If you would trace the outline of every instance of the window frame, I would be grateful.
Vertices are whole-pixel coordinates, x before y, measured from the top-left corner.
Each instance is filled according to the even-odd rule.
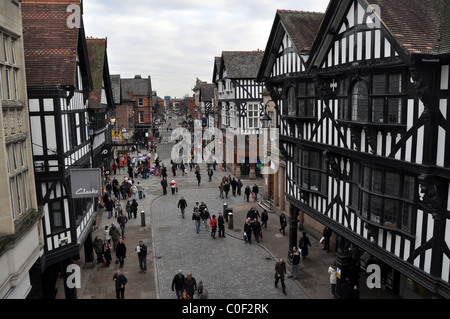
[[[345,77],[338,79],[339,83],[337,96],[338,102],[338,120],[350,123],[356,123],[376,125],[406,125],[406,77],[404,71],[400,70],[378,73],[361,76],[352,79]],[[360,112],[355,105],[355,86],[364,83],[367,90],[367,102],[360,107]],[[399,83],[393,87],[392,83]],[[395,87],[395,91],[391,91]],[[397,81],[394,80],[397,76]]]
[[[259,116],[260,110],[260,103],[258,102],[248,102],[247,105],[247,129],[259,129],[260,127],[260,114]],[[254,125],[256,121],[257,125]],[[252,125],[249,124],[252,123]]]
[[[416,177],[412,175],[402,172],[387,170],[376,166],[366,165],[355,162],[351,165],[350,195],[348,207],[352,210],[356,211],[360,217],[368,222],[373,223],[381,227],[395,230],[410,234],[413,232],[413,219],[416,214],[415,202],[417,194],[414,191],[418,184]],[[397,183],[395,187],[397,191],[396,195],[392,193],[391,184],[388,185],[388,175],[397,176]],[[381,173],[381,188],[374,188],[373,172]],[[396,214],[389,214],[387,208],[392,208],[396,205]],[[379,203],[379,212],[372,208]],[[405,193],[407,185],[406,179],[409,179],[408,186],[408,194]],[[405,219],[407,224],[405,226]]]

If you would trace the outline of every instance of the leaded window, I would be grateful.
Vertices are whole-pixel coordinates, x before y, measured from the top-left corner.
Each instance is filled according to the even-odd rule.
[[[361,167],[356,162],[352,166],[350,192],[350,208],[359,211],[363,218],[386,227],[397,228],[407,232],[411,232],[413,218],[415,210],[414,206],[416,182],[413,176],[396,172],[386,171],[380,168],[365,166]]]

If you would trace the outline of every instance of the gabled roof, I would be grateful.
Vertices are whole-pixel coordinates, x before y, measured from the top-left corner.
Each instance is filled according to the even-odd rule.
[[[220,69],[222,57],[215,57],[214,60],[214,65],[212,81],[214,84],[216,81],[216,77],[219,73],[220,75]]]
[[[87,38],[86,41],[88,49],[88,53],[93,85],[93,89],[90,94],[89,99],[89,107],[97,108],[101,107],[102,91],[102,87],[104,86],[107,99],[109,106],[113,106],[115,104],[111,85],[107,55],[107,40],[100,38]]]
[[[258,75],[258,81],[264,81],[264,78],[269,75],[280,45],[282,40],[283,33],[286,32],[291,40],[297,51],[297,54],[308,55],[317,33],[320,27],[325,13],[288,10],[277,10],[265,51],[264,57]]]
[[[368,0],[368,4],[380,6],[380,17],[382,22],[393,36],[409,55],[416,53],[433,55],[450,53],[450,0],[398,0],[394,1],[384,0]]]
[[[450,0],[359,0],[362,10],[372,17],[376,17],[375,22],[378,22],[381,29],[386,31],[390,38],[396,42],[395,44],[399,49],[399,56],[404,57],[411,56],[416,54],[437,55],[450,53]],[[353,0],[331,0],[326,11],[322,25],[317,35],[311,50],[310,61],[310,67],[317,67],[320,61],[320,57],[330,44],[340,24],[343,20],[347,10],[351,4]],[[370,10],[369,5],[373,5],[372,9],[377,9],[374,13],[365,10]]]
[[[277,10],[277,15],[279,18],[286,31],[289,35],[296,48],[299,53],[305,52],[303,53],[309,52],[322,22],[325,13],[300,11],[286,10]]]
[[[214,84],[208,84],[204,83],[200,85],[200,97],[201,101],[212,101],[214,97]]]
[[[123,92],[132,92],[133,97],[134,96],[152,96],[152,90],[150,77],[146,78],[142,78],[140,75],[136,75],[135,78],[133,78],[121,79],[122,91]]]
[[[222,51],[222,60],[220,74],[221,79],[225,68],[227,74],[227,78],[234,79],[238,78],[243,79],[249,79],[256,78],[259,70],[264,53],[264,51],[256,51]]]
[[[84,84],[89,91],[92,86],[90,75],[89,62],[87,56],[84,29],[82,17],[80,13],[80,27],[69,28],[67,22],[72,12],[67,12],[68,4],[75,4],[81,6],[81,0],[54,0],[50,1],[40,0],[22,0],[22,11],[24,52],[25,58],[27,81],[27,87],[34,87],[75,86],[76,72],[76,58],[78,53],[81,64],[82,72],[86,80]]]

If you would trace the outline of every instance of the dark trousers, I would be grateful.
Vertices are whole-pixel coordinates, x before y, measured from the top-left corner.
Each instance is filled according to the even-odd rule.
[[[118,288],[120,289],[116,289],[116,298],[119,299],[124,299],[124,296],[125,288]]]
[[[219,227],[219,231],[218,234],[219,232],[219,237],[225,237],[225,229],[224,225],[220,225]]]
[[[278,282],[281,281],[281,285],[283,290],[284,291],[286,287],[284,282],[284,278],[280,276],[281,277],[276,277],[275,282],[275,286],[277,286]]]
[[[163,187],[163,195],[166,195],[167,193],[167,187]]]

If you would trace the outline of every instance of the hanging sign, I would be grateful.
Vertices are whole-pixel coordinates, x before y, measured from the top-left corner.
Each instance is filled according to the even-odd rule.
[[[86,168],[84,169],[70,169],[71,192],[72,198],[76,199],[81,198],[90,198],[95,197],[102,196],[102,183],[101,168]]]

